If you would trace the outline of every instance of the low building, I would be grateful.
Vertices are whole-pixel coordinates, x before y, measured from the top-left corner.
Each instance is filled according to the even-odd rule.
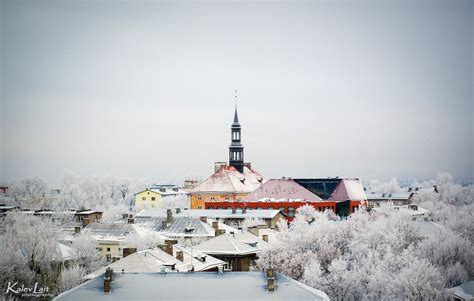
[[[448,290],[451,296],[450,300],[457,301],[474,301],[474,281],[470,281],[449,289]]]
[[[95,210],[93,210],[87,209],[89,210],[79,210],[75,212],[75,221],[83,223],[84,227],[91,223],[98,223],[101,221],[102,215],[103,212]]]
[[[225,203],[225,205],[229,206],[229,209],[222,209],[222,207],[216,207],[210,206],[206,209],[194,209],[179,211],[179,213],[173,213],[173,217],[188,217],[200,219],[208,218],[209,219],[213,219],[236,228],[241,228],[245,219],[258,219],[264,221],[267,228],[275,228],[278,221],[283,220],[285,216],[277,207],[272,210],[261,210],[249,208],[248,210],[244,207],[230,207],[233,203]],[[137,221],[140,218],[165,217],[167,212],[163,210],[143,210],[136,215]]]
[[[227,234],[223,234],[217,236],[198,245],[193,248],[194,249],[201,252],[215,257],[226,262],[226,269],[230,271],[249,271],[252,264],[253,266],[258,253],[262,251],[260,248],[244,242],[235,238],[234,235]]]
[[[191,250],[182,246],[175,245],[170,248],[163,249],[159,248],[150,249],[136,252],[129,255],[104,267],[85,276],[83,279],[86,280],[92,279],[105,273],[106,269],[110,268],[117,272],[132,273],[157,273],[163,271],[163,269],[167,272],[191,272],[189,271],[202,272],[217,271],[219,267],[223,267],[226,263],[211,256],[202,253],[195,250]]]
[[[410,192],[406,191],[407,192],[388,193],[384,193],[366,192],[368,208],[374,208],[379,207],[383,204],[392,204],[398,206],[411,204],[414,192]]]
[[[175,198],[183,198],[186,202],[188,197],[188,193],[180,187],[176,185],[155,185],[145,190],[134,194],[135,206],[135,210],[139,211],[143,209],[162,209],[168,200],[172,200]]]
[[[332,210],[337,214],[341,216],[345,216],[354,211],[358,206],[366,204],[367,200],[363,187],[359,179],[355,178],[311,178],[299,179],[284,178],[268,180],[240,201],[205,202],[205,209],[214,208],[245,208],[247,211],[251,209],[256,210],[278,210],[285,214],[288,220],[292,220],[296,212],[297,208],[306,205],[310,205],[321,211],[328,210]]]
[[[384,206],[378,207],[373,209],[373,211],[379,214],[383,214],[387,215],[395,211],[398,212],[412,216],[414,220],[420,220],[422,221],[426,219],[431,215],[430,211],[426,209],[414,204],[409,204],[411,205],[393,206]]]
[[[82,301],[87,300],[128,300],[249,300],[298,300],[324,301],[329,300],[327,294],[281,274],[267,271],[266,275],[261,272],[232,272],[200,273],[146,273],[123,273],[116,271],[109,274],[109,277],[97,277],[57,296],[54,300]]]

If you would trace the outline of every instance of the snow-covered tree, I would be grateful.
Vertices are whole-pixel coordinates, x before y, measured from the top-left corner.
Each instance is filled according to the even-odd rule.
[[[86,272],[90,272],[99,265],[100,254],[97,248],[97,243],[93,236],[91,232],[87,230],[84,230],[73,240],[72,247],[75,251],[78,259],[77,262],[79,267],[83,268]]]

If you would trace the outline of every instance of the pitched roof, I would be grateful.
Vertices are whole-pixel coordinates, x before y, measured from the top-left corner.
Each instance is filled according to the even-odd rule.
[[[227,234],[223,234],[203,242],[193,248],[204,253],[213,255],[214,254],[242,255],[255,254],[262,250],[259,248],[250,246],[250,245],[236,239],[232,237],[232,235]]]
[[[254,218],[270,219],[273,218],[281,212],[278,210],[248,210],[244,213],[242,213],[242,210],[238,210],[234,213],[232,213],[232,209],[191,209],[187,210],[184,210],[179,213],[173,213],[173,217],[179,218],[180,217],[195,217],[193,218],[205,217],[217,219],[233,218],[237,219]],[[147,209],[139,212],[136,216],[135,222],[141,222],[138,218],[153,217],[162,217],[162,220],[166,215],[166,211],[160,210]]]
[[[293,180],[288,178],[281,179],[271,179],[267,181],[245,197],[245,200],[252,201],[258,201],[264,199],[286,199],[308,201],[321,201],[322,199],[318,196],[297,183]]]
[[[205,223],[204,223],[197,218],[183,216],[177,217],[173,217],[172,222],[168,225],[166,229],[162,229],[162,221],[166,221],[166,217],[162,215],[153,216],[137,215],[134,220],[135,224],[146,228],[152,230],[157,231],[165,235],[176,237],[181,236],[185,236],[189,237],[196,236],[214,236],[214,229]],[[151,210],[142,211],[142,212],[147,212]]]
[[[229,193],[248,193],[256,189],[262,183],[263,179],[261,175],[254,170],[244,166],[242,174],[234,166],[223,166],[212,175],[191,191],[191,194],[194,194],[204,192]]]
[[[331,195],[330,199],[336,201],[336,202],[341,201],[345,201],[349,200],[356,201],[362,201],[367,200],[363,187],[359,179],[342,179],[336,188]]]
[[[222,274],[209,272],[207,273],[115,273],[111,285],[111,291],[107,294],[102,293],[103,277],[97,277],[57,296],[55,300],[81,301],[88,300],[151,300],[155,299],[170,300],[288,300],[330,300],[325,293],[278,273],[275,273],[276,290],[269,293],[266,288],[267,282],[265,274],[261,272],[226,272]]]
[[[205,271],[226,264],[222,261],[209,255],[204,255],[206,256],[205,260],[202,260],[204,254],[197,251],[192,252],[191,250],[182,246],[175,245],[173,248],[173,255],[171,255],[162,250],[157,248],[136,252],[130,255],[97,270],[85,276],[83,279],[92,279],[104,273],[106,269],[110,267],[116,272],[121,272],[123,268],[125,273],[149,273],[160,272],[163,266],[169,272],[173,271],[171,267],[174,265],[175,271],[184,272],[190,271],[191,267],[191,262],[194,269],[194,271]],[[183,261],[178,260],[176,257],[176,251],[183,251]]]

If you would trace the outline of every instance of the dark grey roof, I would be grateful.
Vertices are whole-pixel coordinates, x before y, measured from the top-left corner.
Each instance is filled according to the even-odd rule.
[[[275,278],[276,288],[274,292],[268,292],[266,288],[266,275],[261,272],[227,272],[220,274],[213,272],[205,273],[169,273],[165,274],[155,273],[142,273],[138,274],[126,273],[114,273],[110,293],[103,294],[103,277],[98,277],[58,296],[55,300],[81,301],[89,300],[191,300],[268,300],[330,300],[324,292],[311,288],[297,281],[277,273]]]

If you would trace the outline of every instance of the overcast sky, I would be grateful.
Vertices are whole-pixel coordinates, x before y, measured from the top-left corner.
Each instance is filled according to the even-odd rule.
[[[66,171],[84,175],[104,174],[150,178],[165,182],[190,176],[207,177],[213,170],[213,161],[226,161],[234,106],[233,91],[239,89],[238,104],[246,159],[265,177],[356,176],[364,180],[398,178],[432,178],[439,171],[446,171],[459,178],[473,178],[474,163],[473,78],[473,30],[474,1],[322,1],[254,2],[152,1],[1,1],[1,94],[0,181],[37,176],[56,184]]]

